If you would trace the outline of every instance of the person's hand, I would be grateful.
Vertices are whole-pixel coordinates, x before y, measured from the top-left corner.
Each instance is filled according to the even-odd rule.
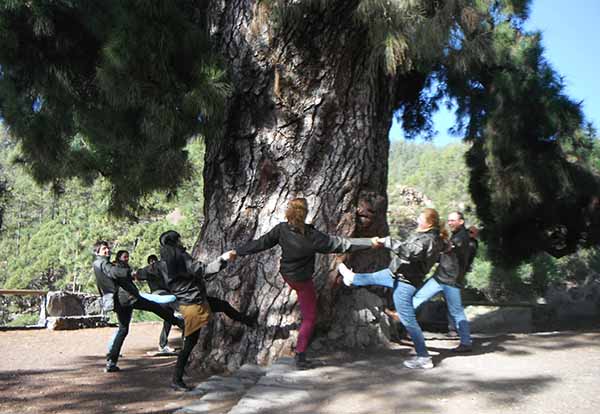
[[[374,237],[370,239],[372,244],[372,247],[377,249],[380,248],[384,247],[384,239],[378,237]]]
[[[137,271],[133,271],[132,274],[132,276],[135,281],[139,281],[138,274],[138,272]]]

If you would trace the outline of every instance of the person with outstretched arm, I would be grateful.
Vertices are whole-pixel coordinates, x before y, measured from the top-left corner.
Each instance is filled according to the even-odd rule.
[[[114,263],[110,263],[110,248],[108,242],[100,241],[95,244],[94,249],[96,256],[93,266],[98,288],[102,296],[103,308],[107,310],[114,310],[118,320],[118,328],[109,343],[105,372],[116,372],[121,371],[117,365],[122,345],[128,333],[132,315],[134,309],[149,311],[154,313],[166,321],[183,329],[183,321],[175,317],[173,311],[162,307],[158,304],[141,297],[138,289],[133,282],[131,269],[128,264],[129,254],[125,249],[118,252]]]
[[[168,273],[166,269],[166,263],[160,261],[156,255],[152,254],[147,257],[148,265],[138,270],[133,276],[138,280],[145,280],[153,295],[171,295],[168,285]],[[256,326],[256,317],[244,314],[235,309],[229,302],[212,296],[207,296],[207,301],[212,313],[225,313],[228,317],[249,327]],[[159,352],[166,353],[172,353],[176,351],[168,346],[168,338],[171,327],[170,322],[164,321],[162,330],[159,339]],[[175,300],[174,302],[166,303],[163,306],[172,308],[174,310],[178,310],[178,304]]]
[[[443,293],[449,313],[452,319],[453,326],[457,327],[460,340],[459,346],[453,349],[453,352],[464,353],[472,351],[472,342],[469,325],[462,303],[461,290],[465,283],[465,277],[473,260],[473,252],[472,243],[468,232],[464,225],[464,217],[462,212],[457,211],[448,214],[448,224],[451,234],[448,246],[441,254],[439,263],[433,274],[416,293],[413,298],[413,305],[416,310],[424,303],[439,293]]]
[[[179,306],[179,310],[185,320],[183,347],[178,356],[171,384],[172,388],[178,391],[187,391],[191,389],[183,382],[184,370],[190,355],[199,338],[201,328],[208,324],[211,314],[211,309],[207,299],[206,290],[204,280],[205,276],[216,273],[226,267],[228,261],[236,259],[234,252],[229,251],[220,256],[215,260],[206,264],[195,260],[185,249],[181,243],[181,237],[176,231],[170,230],[160,235],[160,249],[161,261],[165,263],[167,273],[166,278],[169,291],[176,296]]]
[[[390,237],[378,238],[377,242],[390,251],[391,261],[388,268],[372,273],[355,273],[342,263],[338,267],[345,284],[349,286],[381,286],[391,288],[393,292],[393,300],[401,322],[409,334],[415,346],[416,356],[403,362],[404,367],[413,369],[417,368],[424,369],[433,368],[433,363],[427,349],[422,331],[417,321],[412,300],[417,288],[423,283],[423,279],[440,257],[440,253],[446,244],[444,240],[447,236],[442,230],[438,214],[436,210],[426,207],[417,219],[417,228],[414,233],[405,240],[395,240]]]
[[[317,295],[313,281],[316,253],[343,253],[367,249],[375,246],[375,241],[371,239],[353,239],[329,235],[320,231],[310,224],[305,223],[308,212],[308,205],[305,198],[296,198],[289,201],[285,214],[287,221],[279,223],[267,233],[258,239],[250,241],[236,248],[235,253],[239,256],[245,256],[263,251],[279,245],[282,250],[280,261],[280,273],[285,281],[297,294],[302,319],[295,351],[295,360],[298,368],[308,368],[312,365],[306,358],[306,351],[313,333],[317,315]]]

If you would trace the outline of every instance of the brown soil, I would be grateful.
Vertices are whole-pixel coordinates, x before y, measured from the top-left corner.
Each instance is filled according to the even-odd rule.
[[[156,351],[162,323],[133,323],[124,344],[119,364],[121,373],[103,373],[107,343],[116,328],[85,329],[73,331],[19,330],[0,331],[0,348],[2,352],[0,359],[0,413],[170,413],[182,406],[188,405],[198,397],[172,391],[169,386],[175,363],[176,356],[154,357],[145,354],[149,351]],[[173,329],[170,346],[181,347],[180,331]],[[204,378],[194,373],[191,378],[186,378],[188,385],[194,385]]]

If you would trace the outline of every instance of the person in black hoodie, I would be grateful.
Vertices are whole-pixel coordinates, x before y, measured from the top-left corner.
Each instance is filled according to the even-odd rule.
[[[231,251],[225,253],[212,262],[207,264],[194,260],[182,245],[180,235],[171,229],[160,236],[160,256],[167,273],[165,277],[170,292],[175,295],[179,304],[179,310],[183,317],[185,322],[183,347],[178,356],[171,385],[176,391],[187,391],[191,389],[183,382],[184,369],[190,354],[199,339],[200,329],[208,323],[211,313],[211,309],[207,299],[204,279],[206,275],[217,273],[224,268],[229,260],[235,259],[235,254]]]
[[[409,333],[416,350],[416,356],[402,363],[408,368],[415,368],[428,369],[433,368],[433,363],[426,347],[422,331],[417,321],[412,301],[413,296],[418,288],[422,283],[425,276],[439,259],[441,252],[446,245],[443,239],[448,236],[444,233],[440,235],[440,223],[439,216],[436,210],[427,207],[419,216],[417,222],[418,226],[414,234],[404,241],[397,241],[389,237],[377,239],[380,244],[391,251],[391,261],[389,267],[378,272],[358,274],[353,272],[342,263],[338,267],[346,285],[363,286],[377,285],[393,289],[393,300],[401,322]]]
[[[314,273],[316,253],[343,253],[371,248],[375,245],[375,241],[371,239],[352,239],[328,235],[317,230],[313,225],[304,223],[309,209],[305,198],[296,198],[289,201],[285,214],[287,222],[281,222],[263,236],[236,248],[235,253],[239,256],[244,256],[266,250],[278,245],[283,249],[280,260],[280,273],[287,284],[297,293],[302,319],[295,351],[296,365],[300,368],[307,368],[311,366],[306,357],[306,350],[313,333],[316,320],[317,306],[317,297],[312,278]]]
[[[117,372],[121,369],[117,366],[121,348],[129,330],[133,309],[150,311],[172,324],[183,328],[183,321],[175,317],[172,310],[166,309],[155,303],[142,298],[131,277],[131,269],[128,264],[129,253],[123,249],[117,253],[115,263],[110,263],[110,247],[106,241],[96,242],[95,249],[96,257],[93,266],[98,288],[102,296],[103,308],[107,310],[114,310],[117,315],[118,323],[118,328],[109,343],[105,372]]]
[[[166,264],[158,259],[156,255],[152,254],[147,257],[148,265],[138,270],[134,274],[135,280],[145,280],[150,288],[152,294],[159,295],[171,295],[168,285],[168,272],[165,268]],[[224,313],[231,319],[242,323],[250,327],[256,325],[256,318],[252,316],[244,314],[235,309],[231,304],[224,300],[219,299],[215,297],[207,296],[207,301],[212,313]],[[176,351],[168,346],[168,338],[171,327],[170,322],[164,321],[162,330],[159,339],[159,352],[171,353]],[[162,306],[171,308],[177,311],[178,303],[176,302],[163,304]]]

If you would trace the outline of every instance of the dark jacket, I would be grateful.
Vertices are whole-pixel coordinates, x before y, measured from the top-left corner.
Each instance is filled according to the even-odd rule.
[[[472,265],[477,254],[478,246],[478,240],[475,238],[469,237],[468,250],[468,256],[466,273],[469,273],[472,269]]]
[[[183,305],[200,304],[206,303],[206,290],[204,282],[204,277],[218,272],[227,266],[227,261],[219,259],[207,264],[195,260],[180,246],[165,245],[160,247],[161,260],[158,267],[166,281],[170,292],[177,297],[178,302]]]
[[[111,270],[113,265],[110,261],[108,256],[102,256],[96,255],[92,266],[94,273],[97,287],[101,297],[102,311],[112,311],[114,308],[114,296],[118,290],[118,286],[112,276]]]
[[[434,273],[433,277],[440,283],[458,287],[463,287],[465,280],[465,276],[470,264],[469,260],[471,252],[470,243],[470,238],[468,233],[464,226],[462,226],[452,233],[450,240],[450,249],[442,253],[440,258],[440,262]]]
[[[328,235],[317,230],[313,225],[306,224],[304,235],[286,222],[281,222],[267,233],[256,240],[251,241],[235,249],[238,256],[243,256],[263,251],[278,245],[283,249],[280,260],[280,273],[290,281],[305,281],[311,279],[314,273],[316,253],[343,253],[367,249],[372,245],[370,239],[354,239]]]
[[[152,293],[158,294],[163,293],[170,293],[168,286],[168,282],[167,278],[168,272],[160,269],[166,266],[166,263],[163,261],[157,261],[142,268],[137,270],[137,278],[140,280],[145,280],[147,283]]]
[[[114,305],[115,295],[118,297],[119,303],[124,306],[131,306],[139,296],[139,291],[131,279],[131,269],[127,266],[111,263],[108,256],[97,256],[93,263],[93,268],[97,286],[101,296],[102,308],[105,311],[114,310]]]
[[[110,271],[112,276],[119,288],[118,291],[118,298],[120,306],[132,306],[138,299],[140,297],[139,290],[132,280],[132,269],[126,264],[117,262],[112,267]]]
[[[438,260],[444,245],[438,230],[432,229],[425,232],[416,232],[410,236],[404,241],[399,241],[386,237],[384,241],[384,246],[392,252],[389,268],[398,280],[419,287],[422,283],[425,276]]]

